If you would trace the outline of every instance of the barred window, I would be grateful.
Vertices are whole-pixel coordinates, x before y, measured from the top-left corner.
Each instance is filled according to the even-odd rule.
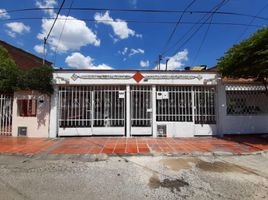
[[[181,121],[181,122],[185,121],[187,122],[192,121],[192,93],[191,95],[192,88],[189,86],[158,86],[157,88],[156,99],[157,99],[156,112],[157,121]]]
[[[19,99],[18,101],[17,99],[18,109],[18,115],[24,117],[35,117],[37,112],[36,113],[37,109],[37,100],[35,99]]]
[[[226,91],[227,112],[227,115],[256,115],[267,114],[268,112],[268,107],[267,105],[268,101],[268,97],[265,93],[265,91],[246,91],[240,90],[242,91]]]

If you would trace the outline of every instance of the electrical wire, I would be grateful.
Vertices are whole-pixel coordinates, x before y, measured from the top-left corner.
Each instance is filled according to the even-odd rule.
[[[215,13],[220,7],[218,6],[224,5],[222,4],[226,1],[224,0],[222,1],[218,4],[212,8],[209,16],[205,15],[196,23],[194,24],[193,25],[182,37],[169,48],[166,51],[162,52],[162,55],[164,55],[169,52],[169,51],[177,46],[180,42],[184,40],[184,38],[188,36],[192,31],[195,27],[196,25],[200,24],[200,25],[197,29],[192,35],[194,35],[206,22],[207,24],[207,22],[210,18],[211,14]],[[191,39],[191,38],[187,40],[187,41]]]
[[[253,17],[249,23],[248,23],[247,27],[243,30],[239,36],[236,41],[237,44],[238,42],[243,36],[247,31],[250,25],[255,21],[256,17]],[[263,7],[257,12],[256,16],[257,16],[263,12],[268,6],[268,4],[265,4],[264,7]]]
[[[58,43],[55,50],[54,57],[54,63],[53,61],[54,65],[55,67],[56,65],[56,61],[57,57],[58,49],[61,39],[62,35],[64,31],[65,25],[70,14],[71,8],[73,4],[73,0],[72,0],[69,8],[68,12],[64,21],[63,27],[60,34],[58,41]]]
[[[56,18],[54,17],[24,17],[20,18],[14,18],[4,19],[0,19],[0,22],[13,21],[33,20],[43,20],[41,19],[53,20]],[[175,21],[154,21],[136,20],[124,20],[125,22],[132,23],[136,23],[155,24],[166,24],[170,25],[178,23]],[[245,23],[227,22],[212,22],[211,25],[224,25],[243,26],[260,27],[263,25],[251,24],[249,25]],[[75,19],[71,18],[65,19],[67,18],[59,18],[56,20],[63,20],[70,21],[81,20],[89,22],[115,22],[112,20],[99,20],[83,18]],[[200,22],[182,21],[181,20],[180,24],[203,24]],[[206,22],[205,22],[204,24],[211,24]]]
[[[54,20],[52,25],[46,37],[44,37],[44,38],[43,52],[44,50],[43,54],[44,52],[43,64],[45,64],[46,54],[46,46],[47,40],[48,40],[51,33],[57,20],[61,10],[65,2],[65,0],[63,0],[59,9],[56,16],[55,20]]]
[[[74,8],[74,7],[70,9],[72,10],[87,11],[104,11],[123,12],[134,12],[153,13],[183,13],[183,11],[177,10],[161,10],[141,9],[126,9],[106,8],[89,8],[91,7],[85,8]],[[7,14],[19,12],[38,11],[51,10],[55,10],[60,8],[52,7],[50,8],[30,8],[18,9],[2,11],[1,10],[0,15],[3,14]],[[232,12],[228,12],[218,11],[219,12],[215,12],[215,14],[224,15],[232,15],[248,17],[253,18],[255,17],[257,19],[268,20],[268,18],[255,15],[251,15],[243,13]],[[210,14],[213,12],[209,11],[191,10],[187,11],[185,11],[184,14]],[[67,8],[62,8],[62,10],[65,10],[69,8]]]
[[[176,23],[172,31],[171,32],[171,33],[168,38],[167,42],[165,44],[163,49],[165,49],[169,44],[172,39],[172,38],[174,35],[177,29],[177,28],[181,21],[185,13],[196,1],[197,0],[192,0],[185,8],[180,16],[178,21]]]
[[[192,62],[192,65],[194,65],[196,61],[196,59],[197,59],[203,45],[205,41],[209,31],[211,24],[212,24],[213,16],[212,16],[209,24],[208,25],[204,35],[198,49],[196,54]]]

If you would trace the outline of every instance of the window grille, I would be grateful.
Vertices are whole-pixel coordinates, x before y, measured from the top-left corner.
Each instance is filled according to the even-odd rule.
[[[216,123],[215,106],[215,87],[205,86],[198,86],[194,88],[195,103],[194,101],[195,109],[195,123],[198,124],[214,124]]]
[[[152,92],[151,86],[131,86],[131,126],[136,127],[150,127],[152,118],[151,119],[152,113],[152,100],[151,96]]]
[[[268,107],[267,105],[268,101],[268,97],[265,92],[265,91],[260,90],[262,91],[238,90],[234,90],[236,91],[226,91],[227,116],[228,115],[258,115],[267,114],[268,112]]]
[[[125,120],[125,86],[63,86],[59,88],[59,127],[117,127],[124,126]]]
[[[11,136],[12,134],[12,115],[13,101],[13,97],[12,95],[0,94],[0,135]]]
[[[94,113],[93,117],[94,121],[93,127],[122,127],[124,126],[125,118],[125,87],[117,86],[95,86],[94,88],[93,86],[94,98]]]
[[[18,108],[18,115],[24,117],[35,117],[37,113],[37,100],[35,99],[19,99],[17,100]]]
[[[87,86],[63,86],[59,88],[59,127],[90,127],[91,125],[91,118],[92,112],[91,114],[92,104],[91,106],[92,100],[92,95],[91,88]]]
[[[192,87],[190,86],[157,86],[156,91],[157,91],[156,96],[156,108],[157,106],[156,113],[156,120],[159,121],[179,121],[183,122],[185,121],[187,122],[192,121]]]

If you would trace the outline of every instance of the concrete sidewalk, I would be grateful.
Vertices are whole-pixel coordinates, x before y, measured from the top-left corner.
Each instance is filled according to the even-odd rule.
[[[159,155],[172,154],[176,155],[185,154],[202,154],[211,153],[218,154],[216,153],[229,154],[244,154],[264,151],[268,150],[268,139],[267,135],[243,135],[239,136],[231,136],[220,138],[203,137],[201,138],[149,138],[144,137],[130,138],[108,137],[79,137],[53,139],[6,137],[0,137],[0,153],[5,154],[41,154],[39,153],[48,154],[88,154],[129,155],[141,155],[161,154]]]

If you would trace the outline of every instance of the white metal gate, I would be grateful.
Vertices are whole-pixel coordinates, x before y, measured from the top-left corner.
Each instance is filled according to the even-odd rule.
[[[61,136],[94,135],[125,135],[125,86],[61,86],[59,89],[59,128],[58,135]]]
[[[12,134],[12,113],[13,101],[13,97],[10,95],[8,95],[0,94],[0,135],[11,136]]]
[[[152,135],[152,87],[150,86],[131,86],[130,91],[131,89],[131,100],[130,98],[131,106],[131,135]]]
[[[195,135],[212,135],[216,134],[216,114],[215,110],[216,106],[216,88],[213,86],[197,86],[195,87],[194,88],[194,111]]]
[[[201,86],[199,87],[194,87],[194,91],[195,101],[194,100],[195,106],[195,124],[214,124],[216,123],[215,104],[215,87],[211,87],[207,86],[208,87]]]

